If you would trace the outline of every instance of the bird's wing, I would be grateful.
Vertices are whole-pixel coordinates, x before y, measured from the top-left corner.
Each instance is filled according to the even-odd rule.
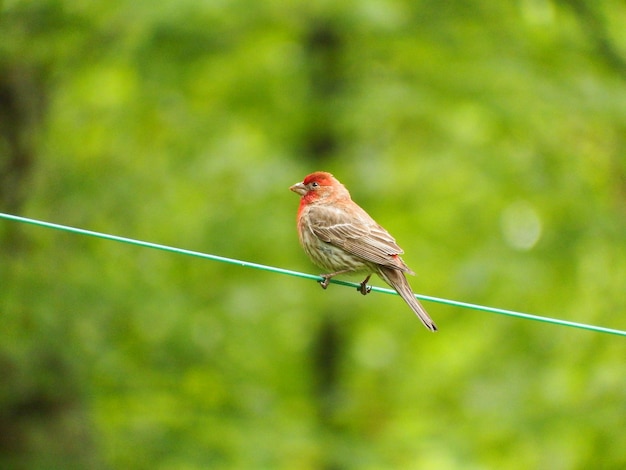
[[[310,224],[310,230],[321,240],[341,248],[350,253],[360,257],[367,261],[411,273],[412,272],[397,255],[402,254],[403,250],[398,246],[394,238],[382,227],[378,224],[361,208],[356,204],[348,209],[341,206],[317,205],[310,208],[309,221],[315,221]]]

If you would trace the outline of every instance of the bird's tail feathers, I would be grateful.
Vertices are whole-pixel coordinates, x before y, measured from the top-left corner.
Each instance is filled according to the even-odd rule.
[[[437,328],[434,322],[420,303],[416,298],[403,272],[399,270],[380,266],[378,269],[379,276],[388,284],[395,289],[402,298],[410,307],[419,318],[427,329],[433,331],[437,331]]]

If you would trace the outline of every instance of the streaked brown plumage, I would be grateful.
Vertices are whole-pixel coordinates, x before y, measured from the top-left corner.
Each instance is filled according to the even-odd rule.
[[[367,283],[372,273],[376,273],[388,284],[396,290],[429,330],[436,331],[437,327],[414,295],[404,273],[414,274],[399,256],[403,251],[389,233],[372,219],[360,206],[353,202],[347,189],[328,172],[316,172],[309,175],[301,182],[289,188],[301,196],[297,217],[298,232],[301,245],[313,262],[329,272],[321,275],[325,280],[320,284],[326,289],[329,279],[339,274],[358,272],[367,273],[367,277],[361,284],[360,292],[365,295],[369,292]]]

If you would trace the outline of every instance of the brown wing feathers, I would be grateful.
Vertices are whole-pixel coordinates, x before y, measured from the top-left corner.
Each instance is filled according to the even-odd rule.
[[[403,250],[397,245],[394,238],[382,227],[363,211],[359,215],[359,219],[351,218],[335,206],[318,205],[310,209],[316,213],[310,218],[316,221],[315,225],[311,225],[311,229],[316,236],[322,240],[345,250],[370,262],[380,264],[395,269],[410,273],[412,272],[397,255],[402,254]]]

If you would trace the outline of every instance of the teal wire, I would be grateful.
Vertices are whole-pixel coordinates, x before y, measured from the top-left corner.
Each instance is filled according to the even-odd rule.
[[[324,280],[321,276],[270,266],[184,249],[154,243],[93,231],[13,215],[0,212],[0,218],[37,226],[108,240],[169,252],[201,258],[233,265],[318,281]],[[626,336],[626,331],[564,320],[540,316],[509,310],[434,297],[420,294],[415,294],[418,299],[457,307],[493,313],[512,317],[609,334]],[[339,285],[358,288],[361,284],[331,278],[330,282]],[[388,294],[397,295],[395,290],[372,286],[372,291]]]

